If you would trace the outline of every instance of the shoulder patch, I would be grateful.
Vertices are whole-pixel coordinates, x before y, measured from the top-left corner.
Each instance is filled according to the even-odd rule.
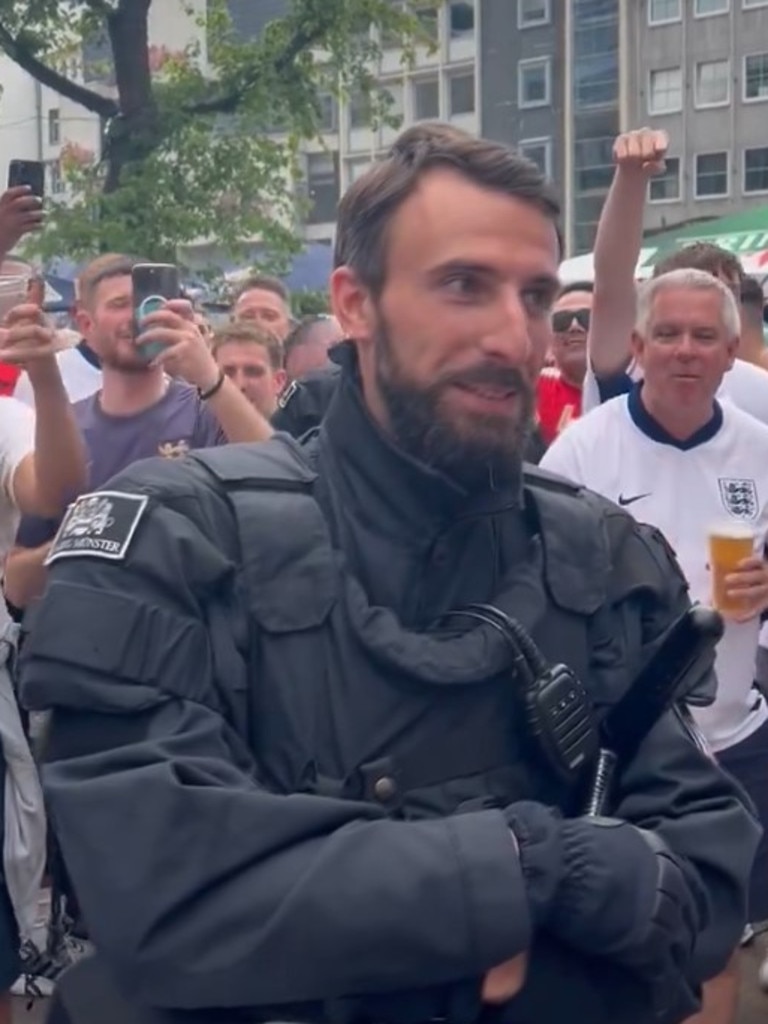
[[[50,552],[44,564],[48,566],[63,557],[88,556],[117,561],[124,560],[138,525],[149,501],[146,495],[106,491],[81,495],[69,508],[54,539]]]
[[[299,389],[299,382],[295,379],[282,393],[279,398],[277,404],[280,409],[285,409],[292,397],[296,394]]]

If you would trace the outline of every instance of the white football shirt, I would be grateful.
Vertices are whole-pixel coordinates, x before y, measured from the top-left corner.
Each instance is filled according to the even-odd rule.
[[[612,399],[575,422],[551,446],[541,462],[542,467],[577,482],[623,506],[640,521],[659,527],[675,551],[694,601],[711,603],[708,557],[708,529],[719,522],[748,523],[755,531],[758,545],[768,536],[768,427],[729,403],[717,406],[712,421],[682,446],[674,441],[646,414],[636,388],[628,395]],[[753,687],[760,620],[756,618],[748,623],[728,623],[717,653],[718,698],[710,708],[693,709],[698,724],[715,753],[743,741],[768,719],[768,707]]]
[[[83,356],[78,346],[64,349],[56,354],[56,358],[64,386],[71,403],[75,403],[99,391],[102,385],[102,370]],[[27,374],[22,372],[14,389],[14,398],[34,409],[35,401],[34,394]]]
[[[728,400],[763,423],[768,424],[768,371],[741,360],[736,359],[731,370],[725,374],[717,396],[721,400]],[[592,369],[587,368],[582,395],[582,415],[601,404],[600,389]],[[641,379],[643,373],[636,367],[631,367],[627,374],[620,374],[610,380],[607,387],[611,395],[628,392],[635,381]]]
[[[5,560],[14,542],[20,518],[13,489],[13,483],[15,472],[24,457],[34,451],[35,429],[35,413],[25,405],[10,397],[0,397],[0,566],[4,566]],[[4,599],[0,603],[0,629],[9,619]],[[0,584],[3,577],[0,571]]]

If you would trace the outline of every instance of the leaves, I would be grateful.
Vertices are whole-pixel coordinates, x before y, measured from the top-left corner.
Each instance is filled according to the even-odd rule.
[[[237,37],[224,0],[212,0],[198,20],[200,42],[176,50],[155,44],[138,51],[152,0],[0,0],[0,48],[40,81],[102,115],[105,146],[100,161],[72,146],[63,148],[62,167],[68,203],[48,199],[48,227],[34,242],[41,256],[89,257],[101,249],[125,251],[151,259],[173,260],[186,246],[203,241],[236,257],[258,240],[279,260],[298,248],[297,227],[301,143],[319,137],[323,94],[369,97],[371,121],[393,121],[388,93],[376,87],[374,73],[380,53],[378,38],[398,39],[408,57],[416,44],[426,43],[424,12],[438,7],[437,0],[414,0],[413,7],[389,0],[293,0],[288,15],[268,22],[258,40]],[[61,55],[82,39],[108,41],[111,48],[105,72],[117,86],[113,91],[70,80],[60,73]]]

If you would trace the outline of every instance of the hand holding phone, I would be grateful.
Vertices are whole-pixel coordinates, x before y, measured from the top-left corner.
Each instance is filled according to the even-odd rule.
[[[0,259],[13,249],[24,235],[41,229],[44,217],[42,203],[44,188],[44,165],[38,161],[28,161],[12,160],[9,166],[8,188],[0,198]]]
[[[147,264],[134,265],[132,273],[134,320],[134,338],[138,342],[141,334],[142,322],[147,316],[163,308],[167,302],[179,298],[181,291],[179,270],[176,266],[169,264]],[[168,347],[162,343],[148,342],[137,344],[137,349],[146,362],[151,362]]]

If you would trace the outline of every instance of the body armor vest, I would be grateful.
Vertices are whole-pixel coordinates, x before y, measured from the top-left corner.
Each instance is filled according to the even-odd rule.
[[[570,812],[582,791],[565,792],[526,732],[519,681],[512,667],[513,654],[496,630],[451,617],[421,633],[405,629],[389,609],[373,606],[332,542],[325,517],[312,492],[316,477],[302,450],[283,437],[266,444],[207,451],[191,456],[208,470],[229,499],[237,524],[241,560],[237,585],[249,618],[247,649],[249,687],[234,704],[238,734],[256,754],[261,784],[277,793],[310,792],[376,803],[394,817],[444,816],[480,805],[503,806],[518,799],[538,800]],[[620,696],[630,681],[631,652],[640,645],[640,618],[611,613],[612,563],[605,516],[595,500],[535,470],[525,476],[525,500],[535,534],[528,559],[490,602],[523,625],[549,661],[566,663],[584,682],[598,710]]]

